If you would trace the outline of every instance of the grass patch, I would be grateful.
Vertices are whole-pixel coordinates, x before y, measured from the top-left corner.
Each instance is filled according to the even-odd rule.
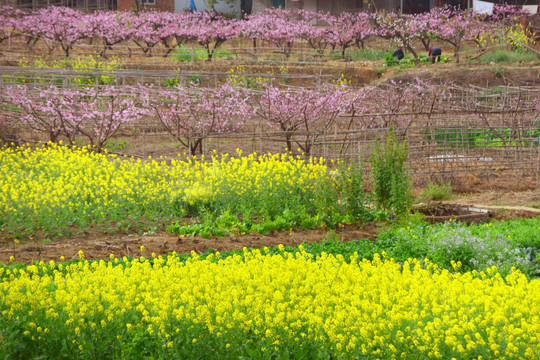
[[[492,51],[487,52],[479,58],[480,62],[485,64],[494,63],[515,63],[538,62],[538,57],[533,53],[529,52],[515,51],[511,51],[499,48]]]
[[[353,52],[352,57],[353,60],[369,60],[371,61],[384,60],[385,58],[386,51],[377,49],[364,48],[366,49],[361,49]]]
[[[171,59],[180,62],[195,62],[208,59],[208,55],[206,50],[201,48],[191,48],[181,45],[183,46],[177,46],[174,53],[171,55]],[[228,59],[230,60],[234,58],[234,56],[232,52],[226,49],[216,49],[213,56],[213,59]]]
[[[345,53],[345,58],[352,61],[364,60],[375,61],[380,60],[384,60],[386,55],[387,51],[377,49],[366,48],[362,49],[348,49]],[[341,59],[341,51],[332,51],[330,54],[330,60],[337,60]]]
[[[433,201],[450,200],[455,196],[452,193],[452,187],[450,182],[442,182],[439,184],[435,183],[430,180],[427,185],[427,186],[422,192],[419,198],[422,201]]]

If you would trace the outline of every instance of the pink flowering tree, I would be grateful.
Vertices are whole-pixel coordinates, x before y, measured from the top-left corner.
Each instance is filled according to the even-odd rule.
[[[101,40],[103,46],[100,54],[102,57],[106,57],[106,50],[113,50],[113,46],[121,43],[131,38],[133,30],[133,14],[129,12],[112,12],[106,11],[104,12],[96,12],[89,20],[90,27],[94,29],[93,37],[97,40]]]
[[[78,117],[77,133],[87,138],[90,143],[95,149],[95,151],[100,152],[107,141],[117,133],[121,127],[127,124],[141,119],[146,113],[146,109],[142,108],[139,94],[131,88],[110,86],[86,88],[74,96],[82,96],[77,104],[71,108],[70,117]]]
[[[170,28],[171,34],[174,38],[176,47],[177,46],[188,43],[192,43],[196,42],[197,38],[196,27],[197,20],[199,15],[187,12],[180,13],[174,13],[175,20],[170,24]]]
[[[319,55],[323,55],[324,53],[331,45],[330,41],[327,35],[329,23],[331,16],[329,13],[315,12],[302,9],[298,9],[294,12],[298,19],[300,28],[298,33],[299,37],[308,43]]]
[[[24,14],[22,11],[8,6],[0,7],[0,43],[16,36],[18,26]]]
[[[52,86],[45,89],[33,89],[23,85],[12,88],[6,88],[6,102],[11,105],[12,115],[14,118],[18,117],[22,123],[28,126],[35,131],[42,132],[48,135],[49,141],[56,142],[64,135],[71,143],[76,131],[76,125],[71,123],[72,118],[66,117],[68,109],[74,105],[74,100],[69,97],[64,97],[62,90]]]
[[[205,48],[207,52],[208,61],[211,61],[215,53],[216,49],[220,47],[225,41],[238,37],[240,32],[240,26],[238,20],[225,18],[219,14],[213,13],[196,13],[192,23],[192,33],[197,43]]]
[[[146,56],[150,56],[152,50],[156,45],[161,44],[165,46],[166,50],[164,56],[166,56],[174,49],[175,41],[174,33],[176,18],[173,13],[169,13],[152,11],[139,13],[138,16],[133,17],[133,30],[131,33],[131,40],[135,42],[142,50]]]
[[[289,57],[293,47],[298,38],[305,32],[305,23],[298,21],[297,17],[294,12],[287,10],[277,8],[275,9],[268,9],[263,13],[251,15],[247,19],[243,24],[242,32],[245,37],[256,40],[262,40],[266,41],[279,49],[282,54]]]
[[[93,33],[93,29],[91,29],[89,19],[94,15],[86,15],[70,8],[53,6],[53,7],[44,8],[39,10],[37,20],[39,23],[33,25],[39,27],[39,33],[38,35],[48,40],[52,40],[61,46],[65,56],[69,57],[70,52],[75,44],[85,38],[91,37]]]
[[[202,144],[206,137],[213,133],[224,133],[233,132],[241,128],[247,120],[253,116],[253,109],[248,105],[249,98],[246,93],[226,84],[210,89],[204,89],[179,87],[174,89],[146,87],[141,87],[140,91],[143,95],[145,105],[150,109],[149,114],[154,116],[170,135],[188,149],[190,155],[202,152]]]
[[[361,44],[362,46],[366,37],[375,33],[375,29],[371,23],[371,15],[365,12],[355,13],[356,14],[344,12],[337,17],[328,17],[329,25],[326,32],[326,36],[329,42],[332,44],[333,48],[339,48],[341,52],[341,58],[345,60],[345,53],[348,48],[356,44]]]
[[[311,155],[312,147],[316,140],[320,136],[334,124],[338,116],[346,110],[346,99],[349,91],[341,87],[329,85],[316,90],[303,88],[296,90],[289,89],[283,90],[271,85],[265,85],[262,94],[258,95],[256,106],[256,113],[264,120],[270,128],[282,132],[285,138],[288,151],[292,152],[295,142],[307,156]],[[303,135],[298,139],[300,131]]]
[[[355,14],[354,23],[355,35],[354,33],[356,45],[361,44],[361,47],[364,48],[364,42],[367,37],[374,35],[380,35],[380,31],[375,26],[374,15],[370,13],[364,12],[359,12]]]
[[[10,108],[10,102],[8,102],[7,94],[0,93],[0,146],[2,142],[16,142],[15,130],[16,118]]]
[[[493,22],[503,22],[506,26],[511,26],[516,23],[518,23],[521,18],[530,14],[524,10],[522,6],[508,5],[510,4],[494,4],[493,11],[490,20]]]
[[[6,89],[6,102],[16,109],[16,114],[22,122],[34,130],[46,133],[52,142],[56,142],[62,138],[66,138],[72,144],[76,135],[86,137],[97,152],[101,151],[104,145],[111,137],[115,135],[122,125],[141,118],[144,114],[137,97],[134,92],[129,89],[110,86],[97,88],[87,88],[78,90],[60,89],[53,86],[43,89],[34,89],[24,86],[20,86]]]
[[[417,78],[414,82],[408,82],[392,81],[383,85],[364,87],[355,92],[350,103],[350,112],[354,112],[358,120],[358,125],[363,129],[386,128],[393,127],[403,132],[412,124],[417,124],[423,119],[429,122],[432,114],[436,111],[440,112],[445,110],[440,107],[447,103],[451,96],[451,85],[440,86],[423,81]]]
[[[42,21],[41,17],[38,13],[34,12],[35,13],[27,14],[22,17],[19,22],[15,25],[19,34],[26,42],[27,47],[29,51],[34,52],[35,46],[40,40],[45,38],[45,31],[40,25]],[[45,42],[48,49],[50,55],[57,44],[53,41],[47,40]]]
[[[467,40],[472,40],[481,34],[489,31],[490,24],[481,20],[479,15],[473,12],[450,8],[437,9],[432,10],[429,17],[426,22],[429,26],[429,31],[433,37],[437,38],[453,46],[454,50],[454,56],[458,64],[460,60],[459,55],[463,42]]]

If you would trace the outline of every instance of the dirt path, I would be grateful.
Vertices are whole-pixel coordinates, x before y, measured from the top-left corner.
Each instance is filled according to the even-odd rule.
[[[490,191],[463,196],[455,199],[445,201],[445,203],[451,203],[456,204],[489,210],[491,218],[502,220],[523,217],[533,217],[540,216],[540,190],[517,192],[505,190]]]
[[[180,253],[190,253],[192,250],[201,253],[210,248],[219,251],[242,249],[244,247],[275,247],[281,244],[294,246],[302,243],[320,242],[331,237],[345,242],[362,238],[374,239],[378,228],[375,224],[369,224],[364,227],[358,226],[348,226],[337,229],[333,234],[323,229],[295,231],[291,232],[277,232],[267,235],[256,234],[205,239],[201,237],[183,237],[165,232],[149,235],[124,235],[118,236],[102,235],[94,235],[84,238],[75,238],[45,243],[38,243],[16,244],[0,247],[0,263],[9,263],[11,255],[15,258],[15,262],[29,263],[42,260],[47,261],[52,260],[59,261],[62,255],[67,260],[78,258],[78,251],[82,249],[87,259],[108,258],[113,253],[115,257],[132,256],[151,256],[152,252],[158,255],[164,255],[173,251]],[[144,246],[144,253],[139,249]]]

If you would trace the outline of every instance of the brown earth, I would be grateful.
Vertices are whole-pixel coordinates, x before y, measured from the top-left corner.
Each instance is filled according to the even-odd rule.
[[[16,262],[29,263],[40,260],[47,261],[52,260],[59,261],[62,255],[66,260],[78,258],[78,251],[82,249],[87,259],[108,258],[113,253],[115,257],[130,256],[150,256],[153,252],[157,255],[164,255],[174,251],[178,253],[204,252],[210,248],[219,251],[247,248],[274,247],[280,244],[293,246],[302,243],[320,242],[329,238],[349,241],[364,238],[375,240],[377,232],[385,225],[381,223],[372,223],[363,226],[359,224],[341,227],[332,232],[325,229],[284,231],[274,232],[268,235],[252,234],[248,235],[206,238],[200,237],[184,237],[161,231],[150,234],[108,234],[95,230],[87,231],[69,238],[47,242],[33,241],[17,244],[14,240],[3,239],[0,249],[0,263],[9,263],[12,255]],[[528,218],[540,216],[540,189],[523,191],[512,191],[507,188],[473,193],[462,194],[451,200],[445,201],[446,204],[454,204],[474,207],[488,210],[490,218],[494,220],[504,220],[518,218]],[[141,245],[145,247],[144,253],[140,249]],[[418,194],[420,189],[415,189]]]
[[[59,261],[62,255],[67,260],[78,258],[78,251],[83,250],[86,259],[107,259],[113,253],[115,257],[132,256],[151,256],[152,252],[158,255],[164,255],[174,251],[178,253],[189,253],[193,251],[201,254],[211,248],[217,251],[235,250],[245,248],[277,247],[279,244],[295,246],[304,243],[320,242],[329,238],[347,241],[364,238],[374,240],[380,225],[369,224],[363,227],[354,225],[342,227],[331,232],[324,229],[308,230],[299,230],[275,232],[268,235],[255,234],[238,236],[203,238],[198,236],[194,237],[184,237],[165,232],[143,235],[105,235],[101,233],[88,234],[78,237],[45,243],[39,242],[17,244],[13,242],[9,245],[0,247],[0,263],[9,263],[12,255],[16,262],[30,263],[34,261],[47,261],[52,260]],[[144,246],[144,252],[141,252],[141,246]]]
[[[540,86],[540,68],[537,63],[519,64],[462,64],[448,63],[446,64],[427,65],[414,69],[409,69],[405,74],[395,70],[387,71],[378,82],[383,82],[391,80],[398,81],[410,82],[417,78],[432,81],[436,83],[451,83],[462,86],[472,85],[486,88],[498,86],[512,86],[517,87]]]
[[[462,196],[458,198],[447,201],[449,203],[464,205],[472,207],[485,209],[489,211],[491,218],[498,220],[503,220],[519,218],[530,218],[540,216],[540,189],[524,191],[498,190],[491,190],[467,196]]]

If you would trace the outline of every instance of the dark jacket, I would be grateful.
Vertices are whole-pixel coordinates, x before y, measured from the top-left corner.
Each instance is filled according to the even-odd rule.
[[[436,47],[431,47],[428,52],[428,56],[431,58],[431,62],[432,64],[436,62],[434,61],[437,60],[437,62],[440,62],[442,51],[440,48]]]
[[[392,57],[397,58],[399,60],[400,60],[404,58],[404,54],[402,49],[400,48],[396,50],[392,55]]]

